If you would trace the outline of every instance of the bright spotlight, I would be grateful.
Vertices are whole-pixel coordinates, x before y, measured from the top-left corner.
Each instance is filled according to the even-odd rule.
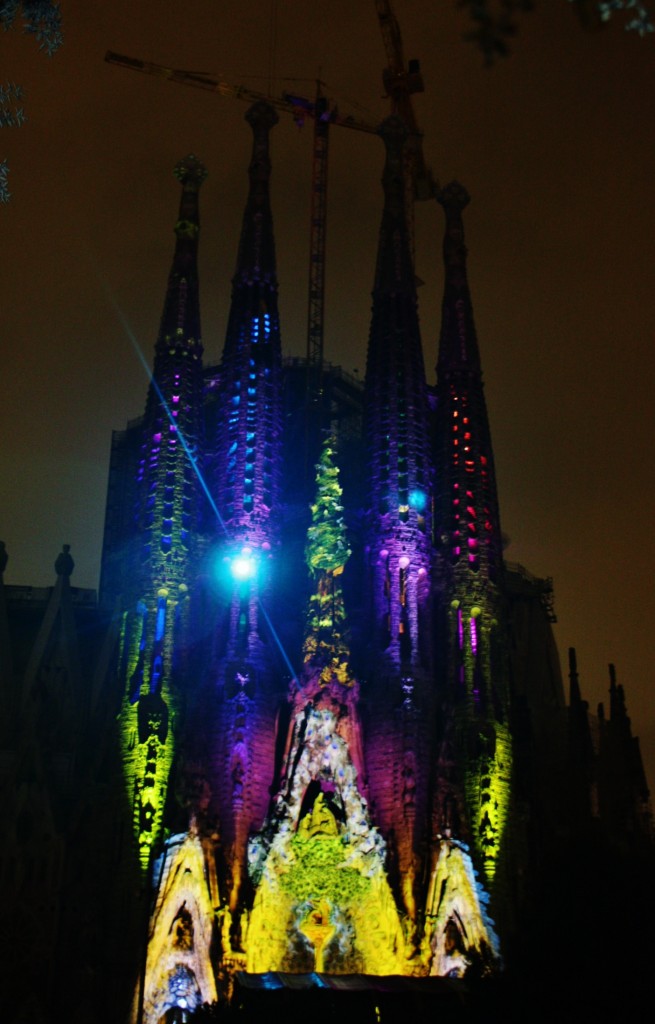
[[[252,578],[256,572],[256,563],[249,548],[244,548],[240,554],[231,560],[230,566],[231,572],[234,579],[240,582],[246,581]]]
[[[409,496],[409,505],[418,512],[422,512],[426,508],[427,502],[427,495],[422,491],[417,489],[412,491]]]

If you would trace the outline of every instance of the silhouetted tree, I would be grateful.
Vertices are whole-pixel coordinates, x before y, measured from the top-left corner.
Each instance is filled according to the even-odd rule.
[[[0,0],[0,25],[4,30],[8,30],[20,24],[24,33],[33,35],[40,49],[49,56],[53,55],[62,43],[60,6],[52,0]],[[5,84],[0,83],[0,127],[19,127],[24,123],[25,117],[21,103],[23,96],[22,88],[12,81]],[[11,198],[8,189],[8,165],[5,159],[0,159],[0,202],[5,203]]]
[[[486,63],[491,64],[498,56],[506,56],[509,52],[509,40],[517,33],[519,16],[534,9],[536,0],[457,0],[457,6],[467,10],[474,26],[465,34],[465,38],[473,42],[481,49]],[[623,15],[626,30],[638,32],[642,36],[653,32],[655,28],[649,2],[645,0],[568,0],[583,26],[587,28],[600,28],[615,15]]]

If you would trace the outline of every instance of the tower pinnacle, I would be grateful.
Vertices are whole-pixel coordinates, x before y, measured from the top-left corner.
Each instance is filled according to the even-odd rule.
[[[438,198],[447,215],[444,242],[445,284],[442,308],[442,326],[437,367],[436,467],[436,535],[439,539],[439,573],[444,636],[448,636],[449,649],[442,661],[450,666],[446,689],[457,708],[455,727],[462,749],[472,750],[477,742],[476,755],[468,758],[463,780],[470,836],[488,883],[492,882],[506,829],[511,769],[511,749],[507,719],[508,684],[501,580],[503,571],[501,537],[492,448],[472,306],[468,287],[462,213],[469,200],[468,192],[455,181],[443,189]]]
[[[177,179],[183,186],[186,191],[197,192],[207,176],[207,170],[199,159],[194,154],[190,154],[178,162],[174,169],[174,174]]]
[[[269,197],[270,162],[268,140],[270,128],[278,122],[277,114],[269,104],[259,100],[245,114],[253,132],[253,145],[249,173],[249,192],[244,214],[222,364],[221,405],[217,445],[218,457],[216,483],[220,511],[234,540],[258,546],[270,542],[267,525],[279,494],[281,427],[281,346],[277,305],[277,282],[273,228]]]
[[[156,349],[156,354],[172,354],[176,351],[188,351],[197,357],[202,354],[198,288],[197,259],[199,226],[198,197],[199,189],[207,175],[205,168],[195,156],[189,155],[175,166],[174,175],[182,186],[178,218],[174,229],[177,239],[169,278]]]
[[[281,345],[277,304],[277,283],[273,229],[269,198],[270,162],[268,144],[269,130],[279,119],[270,105],[260,100],[245,114],[254,134],[249,181],[220,376],[216,446],[215,492],[225,530],[223,563],[231,569],[226,580],[216,675],[221,699],[216,711],[216,743],[212,781],[225,844],[233,851],[228,886],[234,948],[239,948],[239,922],[244,906],[247,837],[264,819],[270,797],[271,767],[274,763],[276,714],[281,696],[281,683],[273,668],[275,656],[264,609],[271,606],[277,579],[275,563],[280,516],[279,503],[282,431]]]
[[[467,249],[465,244],[462,213],[470,201],[469,193],[460,183],[453,181],[438,192],[437,199],[445,211],[446,223],[443,246],[445,277],[445,286],[442,310],[442,324],[438,366],[439,375],[449,374],[458,369],[474,373],[481,373],[480,359],[466,272]]]
[[[188,643],[190,593],[196,578],[197,539],[200,513],[200,493],[193,460],[202,447],[202,394],[203,380],[197,264],[199,222],[197,193],[206,175],[203,165],[191,155],[177,164],[174,173],[183,188],[175,230],[176,241],[155,351],[153,371],[141,427],[140,454],[136,476],[135,536],[131,540],[132,559],[125,567],[122,588],[125,611],[122,663],[125,676],[125,696],[121,713],[125,783],[133,805],[133,824],[142,870],[146,870],[159,836],[176,738],[176,715],[182,696],[176,685],[174,665],[181,675]]]
[[[249,194],[244,216],[235,276],[232,281],[235,286],[239,280],[252,283],[259,280],[274,283],[277,289],[274,237],[269,197],[271,166],[269,151],[269,132],[278,122],[279,118],[274,108],[263,100],[251,105],[245,116],[253,132],[253,143],[249,172]]]
[[[370,544],[374,565],[373,600],[381,633],[375,644],[394,673],[403,661],[404,670],[419,666],[419,606],[424,603],[428,588],[429,552],[428,508],[430,487],[428,461],[427,395],[417,307],[416,290],[404,212],[403,149],[408,131],[398,117],[389,117],[380,128],[387,155],[383,174],[384,208],[380,230],[366,371],[367,409],[367,435],[370,481]]]
[[[438,198],[447,216],[444,243],[445,284],[442,308],[442,325],[437,366],[438,418],[437,436],[441,447],[437,476],[440,488],[439,514],[441,518],[439,534],[442,544],[448,546],[451,566],[477,575],[481,566],[484,585],[498,581],[502,563],[502,548],[491,439],[483,387],[480,357],[466,272],[466,256],[462,212],[470,200],[468,193],[458,182],[452,182],[441,191]]]
[[[369,553],[369,675],[374,680],[368,714],[367,767],[370,791],[383,834],[391,844],[399,875],[393,880],[412,925],[416,922],[419,879],[417,852],[425,841],[426,788],[423,775],[417,768],[425,756],[433,696],[429,681],[430,589],[430,482],[427,392],[417,309],[416,290],[404,208],[403,151],[407,131],[398,117],[391,117],[379,129],[387,151],[383,177],[384,205],[379,238],[366,373],[366,426],[369,472],[367,549]]]
[[[404,150],[408,134],[407,127],[398,116],[390,116],[380,125],[379,133],[385,145],[386,157],[382,180],[384,195],[384,209],[379,238],[374,295],[383,292],[391,294],[404,293],[416,302],[414,275],[405,212]]]

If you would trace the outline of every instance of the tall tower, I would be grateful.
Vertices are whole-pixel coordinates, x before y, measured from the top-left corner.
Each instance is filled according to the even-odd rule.
[[[391,847],[393,881],[411,922],[416,920],[419,877],[419,849],[426,839],[427,778],[424,770],[432,710],[430,584],[431,552],[430,527],[430,472],[427,393],[417,310],[416,290],[404,206],[403,149],[407,129],[397,117],[390,117],[380,129],[387,152],[383,178],[384,208],[379,239],[366,372],[366,426],[370,480],[367,514],[368,521],[369,597],[367,632],[371,638],[366,689],[363,693],[367,718],[366,757],[369,789],[374,816]]]
[[[249,192],[244,215],[220,377],[215,489],[221,524],[216,565],[223,574],[223,599],[216,654],[217,718],[214,731],[212,781],[226,858],[227,886],[235,949],[240,947],[238,920],[242,903],[248,833],[260,826],[267,812],[275,762],[275,718],[282,695],[280,666],[268,610],[276,582],[275,560],[278,550],[282,428],[281,354],[274,238],[269,196],[269,131],[279,120],[272,106],[259,101],[245,115],[254,135],[249,174]]]
[[[503,571],[501,536],[492,447],[482,380],[482,372],[467,278],[462,213],[470,198],[458,183],[450,183],[438,196],[447,216],[444,244],[445,282],[438,364],[435,471],[436,475],[435,533],[438,543],[438,574],[441,610],[441,632],[445,639],[440,662],[441,685],[451,714],[450,733],[459,767],[459,783],[464,793],[466,823],[451,821],[444,805],[437,812],[437,827],[468,831],[478,866],[483,868],[488,885],[493,882],[507,821],[511,767],[511,749],[508,719],[507,637],[501,584]]]
[[[136,502],[130,560],[123,570],[123,624],[121,650],[121,671],[125,686],[120,722],[125,777],[142,868],[146,869],[159,832],[174,749],[175,719],[179,709],[188,642],[189,594],[194,578],[200,511],[200,489],[195,468],[202,440],[202,351],[198,294],[197,252],[199,227],[198,192],[207,172],[196,158],[191,155],[177,165],[174,172],[182,187],[179,215],[175,227],[176,243],[155,352],[154,364],[141,431],[141,446],[136,485]]]

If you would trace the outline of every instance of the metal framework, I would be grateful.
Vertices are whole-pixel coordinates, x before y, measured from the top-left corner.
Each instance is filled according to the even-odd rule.
[[[404,158],[404,168],[406,195],[405,205],[411,253],[414,260],[415,245],[414,202],[428,200],[434,198],[438,189],[438,185],[425,161],[423,150],[423,135],[418,125],[413,105],[412,95],[425,89],[418,60],[405,61],[401,31],[389,0],[375,0],[375,6],[381,30],[388,63],[383,72],[383,84],[386,94],[391,101],[392,113],[397,114],[408,127],[408,136]]]

